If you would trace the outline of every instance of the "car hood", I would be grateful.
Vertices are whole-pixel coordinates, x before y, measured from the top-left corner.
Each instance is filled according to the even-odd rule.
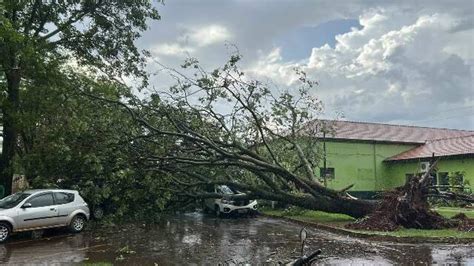
[[[239,199],[239,197],[243,197],[247,195],[244,193],[234,193],[236,194],[228,195],[224,195],[223,198],[226,199]]]

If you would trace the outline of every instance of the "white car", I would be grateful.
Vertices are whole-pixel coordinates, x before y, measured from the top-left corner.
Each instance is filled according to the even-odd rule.
[[[204,202],[204,210],[207,212],[213,212],[218,218],[224,215],[237,214],[255,214],[257,211],[257,200],[242,199],[238,199],[239,196],[245,196],[245,194],[232,189],[230,187],[223,185],[215,186],[207,191],[225,195],[219,199],[206,199]]]
[[[58,227],[68,227],[73,232],[81,232],[89,219],[90,214],[88,206],[76,190],[49,189],[41,189],[39,190],[29,190],[13,194],[0,200],[0,243],[5,242],[12,232],[30,231]]]

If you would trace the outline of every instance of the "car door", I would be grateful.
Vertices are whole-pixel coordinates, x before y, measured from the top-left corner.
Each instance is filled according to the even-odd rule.
[[[51,192],[41,193],[42,194],[35,195],[26,201],[23,205],[24,207],[20,208],[18,217],[19,223],[18,230],[26,230],[34,228],[47,227],[54,226],[58,224],[58,210],[54,202],[53,194]],[[32,206],[26,207],[28,202]]]
[[[58,221],[61,225],[65,225],[67,224],[69,215],[78,207],[74,204],[75,196],[73,193],[63,192],[54,192],[53,194],[57,208],[58,212]]]

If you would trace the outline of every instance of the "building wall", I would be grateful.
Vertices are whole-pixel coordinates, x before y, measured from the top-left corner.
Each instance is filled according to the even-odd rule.
[[[387,190],[404,184],[406,178],[406,174],[419,172],[419,163],[426,160],[407,162],[394,162],[390,163],[384,162],[385,159],[417,146],[415,145],[360,142],[326,141],[326,158],[327,168],[335,168],[335,179],[327,179],[327,186],[336,189],[342,189],[352,184],[355,184],[350,190],[361,193],[366,192]],[[464,179],[468,181],[473,188],[474,186],[474,158],[443,159],[438,163],[439,172],[445,172],[464,171],[465,175]],[[322,159],[316,173],[320,178],[320,170],[323,166],[323,161]]]
[[[335,179],[328,179],[327,186],[338,190],[344,188],[349,185],[354,184],[352,191],[378,191],[390,187],[390,183],[386,179],[381,177],[386,176],[386,168],[383,160],[390,157],[415,147],[415,145],[359,142],[326,141],[326,155],[327,167],[335,169]],[[323,168],[323,160],[321,160],[318,168]],[[320,170],[317,168],[317,176],[319,177]]]
[[[437,172],[440,173],[444,172],[449,174],[458,171],[464,171],[464,178],[469,184],[472,190],[474,187],[474,157],[459,157],[457,158],[442,158],[438,163],[437,168]],[[406,174],[416,173],[419,172],[419,165],[420,161],[410,161],[408,162],[399,162],[386,164],[386,171],[390,186],[393,187],[399,186],[404,184]]]

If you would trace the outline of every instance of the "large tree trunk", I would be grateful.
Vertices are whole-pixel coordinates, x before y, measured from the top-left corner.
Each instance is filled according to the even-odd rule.
[[[326,198],[326,199],[309,197],[305,200],[298,200],[286,199],[286,202],[291,204],[309,209],[314,210],[322,211],[332,213],[340,213],[348,215],[355,218],[360,218],[364,217],[373,212],[376,207],[376,201],[357,199],[346,198],[342,196],[338,198]]]
[[[12,183],[14,171],[13,166],[13,162],[17,145],[17,136],[18,134],[15,119],[19,104],[19,90],[21,77],[19,69],[14,68],[7,72],[6,79],[7,77],[7,93],[8,95],[2,106],[3,133],[2,152],[0,159],[0,171],[1,183],[5,189],[5,195],[11,194],[12,188]]]

